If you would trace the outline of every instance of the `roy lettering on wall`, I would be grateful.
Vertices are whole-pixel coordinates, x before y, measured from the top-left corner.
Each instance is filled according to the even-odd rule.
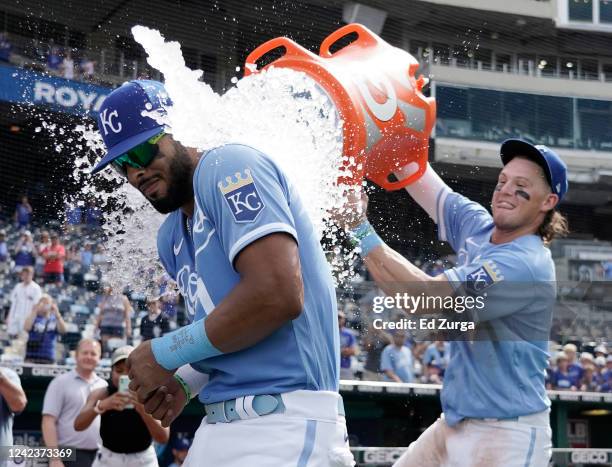
[[[95,91],[89,92],[82,89],[77,89],[67,86],[61,86],[57,87],[50,83],[42,81],[36,81],[34,84],[34,96],[33,101],[36,103],[46,103],[69,108],[79,107],[86,111],[90,110],[95,112],[99,111],[101,105],[107,94],[101,94]]]

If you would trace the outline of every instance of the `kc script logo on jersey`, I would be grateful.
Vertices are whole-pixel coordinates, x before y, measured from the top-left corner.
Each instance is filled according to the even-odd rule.
[[[466,276],[466,286],[468,291],[474,293],[479,293],[499,281],[503,280],[503,276],[494,262],[489,260],[485,262],[482,266]]]
[[[219,181],[218,186],[225,199],[236,222],[242,223],[254,221],[265,206],[258,192],[250,170],[245,168],[244,174],[237,172],[234,177],[230,176],[226,177],[227,184]]]

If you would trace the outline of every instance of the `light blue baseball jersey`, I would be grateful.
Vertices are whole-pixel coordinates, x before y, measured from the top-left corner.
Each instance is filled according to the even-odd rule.
[[[504,244],[491,244],[490,239],[494,226],[492,217],[484,207],[456,193],[442,192],[438,202],[439,235],[441,240],[448,241],[457,254],[457,266],[444,272],[458,294],[481,296],[484,300],[484,307],[479,310],[475,307],[471,318],[478,323],[478,331],[471,339],[451,341],[450,361],[445,374],[441,399],[446,421],[451,426],[466,418],[512,418],[545,410],[550,404],[545,388],[545,373],[548,356],[548,339],[556,294],[554,265],[550,252],[538,235],[526,235]]]
[[[213,149],[202,155],[194,175],[195,208],[192,223],[192,237],[186,226],[186,216],[179,210],[171,213],[158,231],[158,250],[161,261],[168,273],[175,279],[184,298],[190,321],[200,319],[212,312],[241,280],[233,262],[239,253],[256,240],[273,233],[284,233],[293,237],[298,244],[304,290],[304,305],[301,315],[252,347],[193,363],[195,369],[210,375],[209,382],[198,395],[203,404],[249,395],[281,393],[300,389],[338,391],[339,351],[336,299],[331,272],[310,219],[296,191],[276,164],[267,156],[248,146],[233,144]]]

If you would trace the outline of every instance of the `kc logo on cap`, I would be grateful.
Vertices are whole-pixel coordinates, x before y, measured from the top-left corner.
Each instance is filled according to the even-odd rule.
[[[119,115],[117,110],[113,110],[113,111],[109,113],[109,109],[105,108],[100,114],[100,122],[102,126],[105,136],[108,135],[108,127],[114,133],[119,133],[122,129],[122,125],[120,121],[116,122],[116,127],[113,118],[119,119]]]

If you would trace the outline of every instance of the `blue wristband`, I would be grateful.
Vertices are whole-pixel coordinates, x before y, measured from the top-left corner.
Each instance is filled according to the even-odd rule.
[[[205,359],[220,355],[222,352],[213,346],[206,333],[204,322],[206,318],[203,318],[177,330],[154,339],[150,342],[153,354],[157,363],[168,370],[173,370],[185,364],[196,362]]]
[[[354,244],[360,248],[360,255],[363,257],[367,256],[375,247],[385,244],[368,221],[364,220],[360,225],[350,232],[350,235],[353,240]]]

